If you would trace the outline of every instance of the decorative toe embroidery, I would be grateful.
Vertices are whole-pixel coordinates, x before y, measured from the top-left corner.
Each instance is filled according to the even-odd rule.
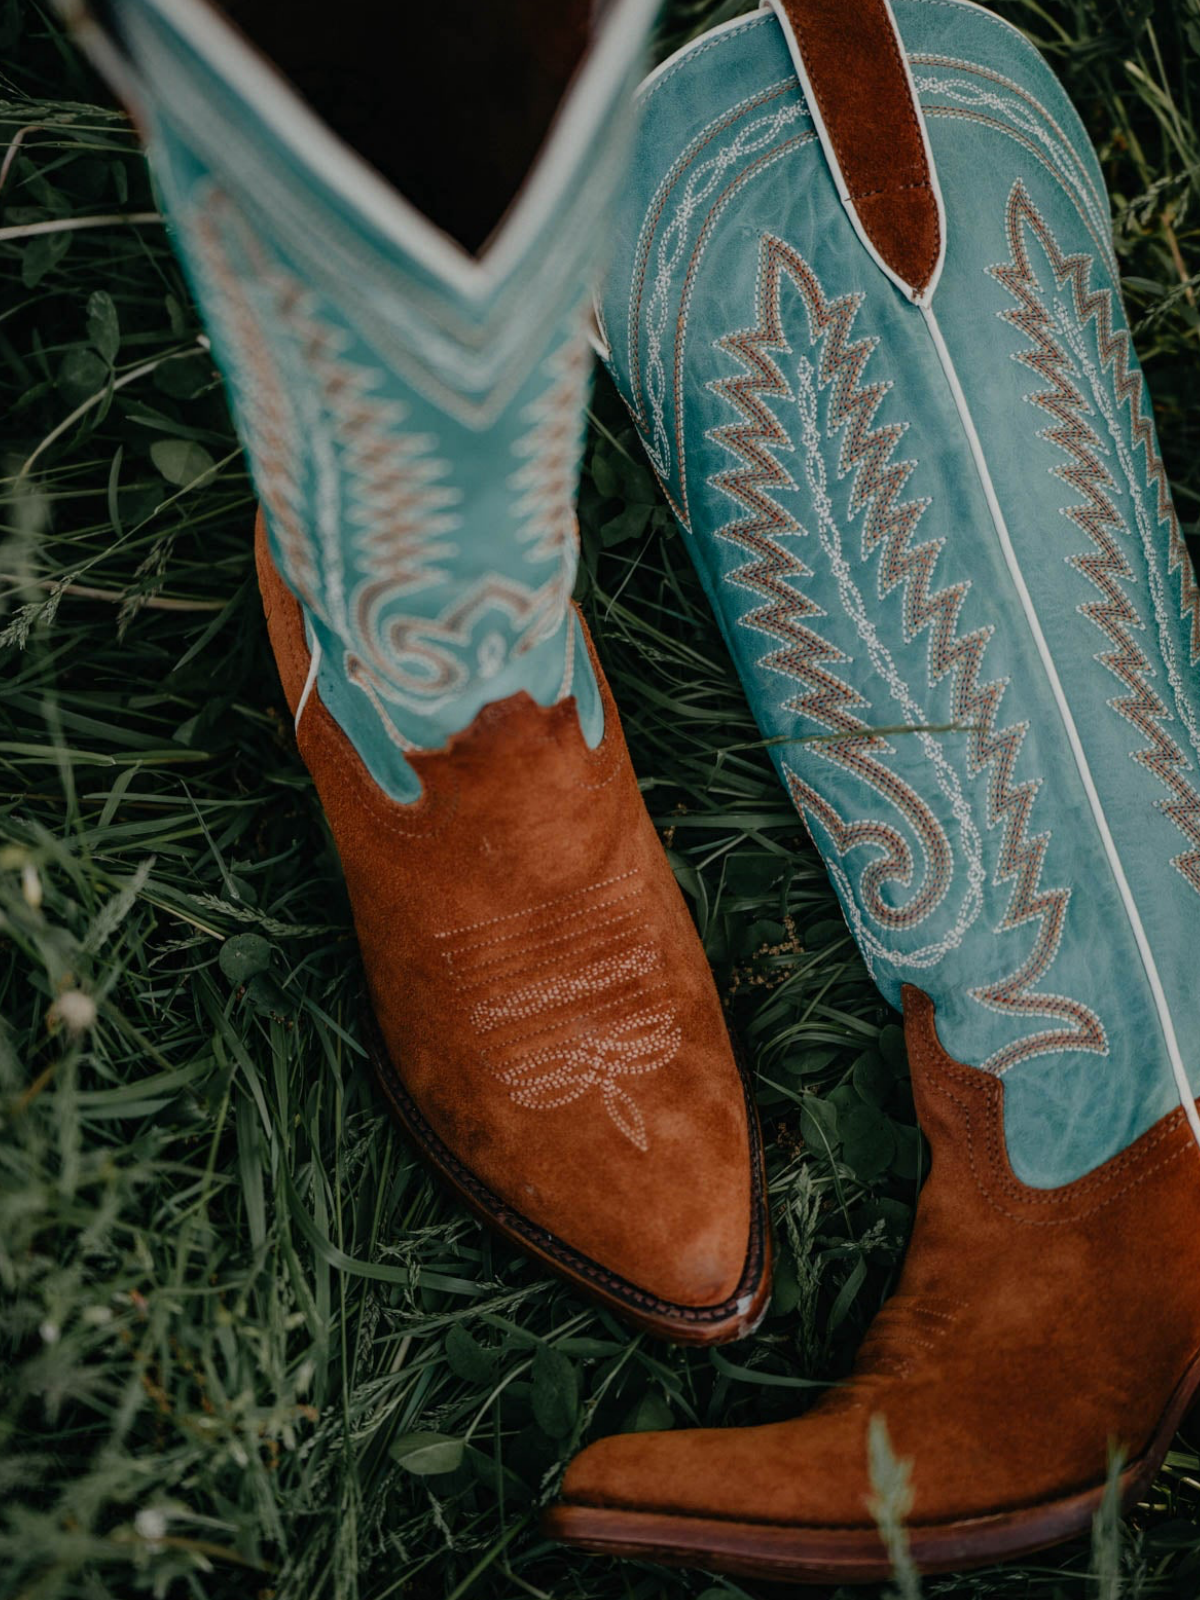
[[[439,933],[445,960],[474,1027],[485,1041],[483,1059],[515,1103],[533,1110],[550,1110],[596,1095],[613,1124],[641,1151],[650,1149],[646,1118],[624,1081],[658,1071],[676,1058],[683,1037],[670,996],[665,960],[657,946],[643,938],[645,890],[635,871],[492,920]]]

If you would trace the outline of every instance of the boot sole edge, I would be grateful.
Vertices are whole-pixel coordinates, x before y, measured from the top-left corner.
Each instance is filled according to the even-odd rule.
[[[614,1508],[565,1502],[544,1511],[540,1529],[546,1537],[595,1554],[652,1561],[671,1566],[696,1566],[730,1575],[807,1584],[883,1583],[893,1576],[893,1568],[875,1528],[804,1527]],[[921,1575],[953,1573],[1035,1553],[1087,1532],[1102,1503],[1106,1485],[1101,1483],[1089,1489],[1032,1506],[941,1523],[910,1525],[907,1531],[912,1561]],[[1122,1471],[1119,1487],[1122,1513],[1133,1507],[1151,1485],[1175,1435],[1200,1394],[1200,1353],[1196,1354],[1170,1399],[1146,1448]]]
[[[461,1162],[432,1129],[409,1094],[389,1056],[374,1019],[370,1017],[366,1040],[370,1058],[389,1107],[413,1144],[452,1193],[489,1227],[593,1300],[607,1306],[638,1329],[676,1344],[701,1346],[721,1344],[745,1338],[755,1330],[766,1313],[771,1293],[771,1246],[766,1197],[765,1155],[759,1119],[747,1071],[737,1046],[733,1047],[746,1107],[751,1173],[751,1230],[745,1263],[737,1289],[728,1299],[713,1306],[693,1306],[666,1301],[641,1288],[569,1246],[550,1231],[531,1221],[490,1189]]]

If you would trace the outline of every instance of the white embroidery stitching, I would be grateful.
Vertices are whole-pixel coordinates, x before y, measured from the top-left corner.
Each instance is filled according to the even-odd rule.
[[[683,1038],[669,994],[666,963],[659,948],[638,936],[642,887],[635,870],[568,895],[436,935],[473,1026],[486,1042],[482,1054],[490,1070],[518,1104],[538,1111],[564,1106],[595,1092],[614,1126],[640,1150],[648,1151],[650,1141],[644,1113],[619,1079],[654,1073],[674,1060]],[[564,945],[573,946],[571,966],[564,966]],[[549,929],[569,929],[546,937]]]

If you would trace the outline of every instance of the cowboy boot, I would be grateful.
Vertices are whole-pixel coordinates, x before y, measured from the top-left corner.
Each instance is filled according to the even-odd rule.
[[[613,0],[590,36],[583,0],[560,7],[548,28],[527,0],[479,11],[453,0],[413,22],[402,61],[369,48],[379,8],[364,4],[308,39],[293,10],[262,0],[237,0],[230,18],[198,0],[112,0],[103,17],[76,20],[143,127],[166,210],[224,375],[261,503],[256,554],[271,640],[298,738],[342,860],[374,1012],[371,1049],[388,1100],[428,1159],[483,1218],[578,1286],[654,1333],[700,1344],[740,1336],[759,1319],[767,1297],[768,1253],[759,1133],[705,957],[637,787],[612,700],[571,595],[576,559],[574,504],[590,375],[590,281],[627,143],[623,113],[652,12],[652,0]],[[435,62],[458,60],[455,107]]]
[[[601,301],[612,370],[681,524],[784,782],[825,860],[858,945],[885,997],[903,1006],[917,1107],[933,1157],[899,1288],[870,1332],[851,1380],[798,1419],[765,1427],[604,1439],[572,1463],[548,1531],[583,1546],[804,1581],[880,1580],[890,1565],[871,1513],[871,1419],[911,1465],[911,1551],[924,1571],[950,1570],[1032,1550],[1083,1530],[1102,1499],[1111,1443],[1122,1451],[1125,1502],[1144,1492],[1200,1382],[1199,992],[1188,938],[1200,895],[1200,607],[1119,297],[1102,176],[1069,102],[1035,51],[1007,24],[962,0],[780,0],[707,36],[658,69],[641,91],[642,128]]]

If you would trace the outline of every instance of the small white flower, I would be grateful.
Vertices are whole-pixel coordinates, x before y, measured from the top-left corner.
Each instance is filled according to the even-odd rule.
[[[135,1530],[140,1538],[149,1543],[161,1543],[167,1532],[167,1516],[158,1508],[143,1508],[137,1512],[134,1521]]]
[[[43,900],[43,886],[35,865],[28,861],[22,866],[21,878],[22,892],[25,900],[29,907],[35,910],[39,909]]]
[[[97,1009],[94,1000],[80,989],[68,989],[57,997],[51,1007],[49,1017],[52,1026],[63,1026],[70,1034],[83,1034],[96,1025]]]
[[[58,1342],[61,1332],[59,1325],[51,1320],[45,1320],[40,1324],[39,1331],[40,1336],[46,1344],[51,1345]]]

